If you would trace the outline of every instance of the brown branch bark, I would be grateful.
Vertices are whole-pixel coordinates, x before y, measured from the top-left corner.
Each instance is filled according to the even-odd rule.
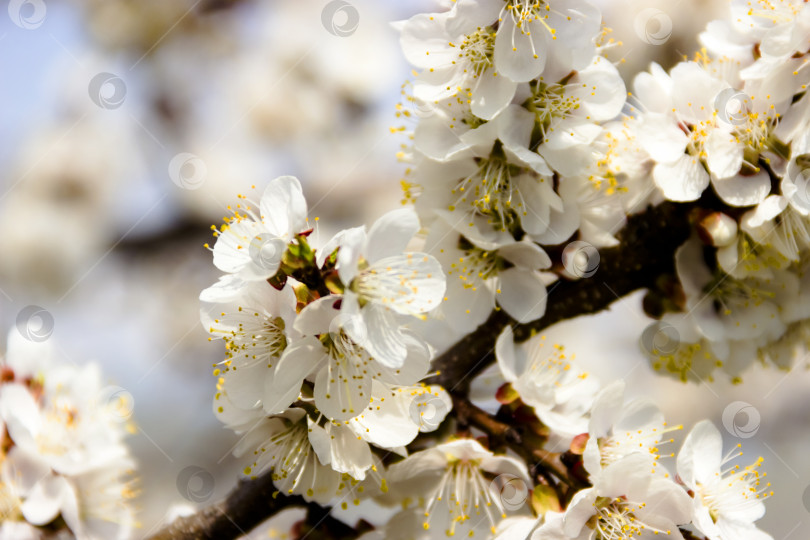
[[[298,528],[299,535],[310,540],[344,540],[356,537],[357,533],[354,528],[331,516],[328,509],[313,503],[307,503],[301,496],[286,496],[278,493],[272,481],[272,473],[268,472],[253,480],[241,480],[225,499],[190,516],[178,519],[151,537],[150,540],[160,540],[233,539],[245,534],[275,514],[285,509],[295,507],[307,507],[307,519]]]

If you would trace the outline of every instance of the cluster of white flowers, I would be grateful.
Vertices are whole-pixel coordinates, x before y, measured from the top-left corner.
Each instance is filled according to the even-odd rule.
[[[508,329],[498,339],[497,358],[506,386],[499,391],[499,400],[513,412],[513,420],[532,427],[546,448],[559,450],[561,441],[583,476],[580,489],[569,492],[567,509],[550,486],[533,482],[523,461],[512,454],[497,455],[472,438],[453,439],[414,454],[388,468],[386,476],[391,490],[377,499],[381,504],[400,503],[402,508],[385,527],[367,534],[363,540],[427,540],[455,536],[511,540],[608,540],[661,537],[683,539],[681,528],[692,527],[710,540],[766,540],[772,538],[754,525],[765,511],[763,500],[773,494],[759,469],[762,458],[744,467],[728,464],[743,454],[738,449],[723,455],[721,433],[708,421],[699,422],[685,439],[672,472],[660,459],[676,457],[674,452],[661,454],[662,447],[675,443],[670,433],[682,430],[682,426],[669,426],[657,406],[648,399],[625,400],[624,382],[618,381],[602,388],[557,346],[549,353],[540,337],[516,347]]]
[[[600,12],[587,0],[512,1],[455,1],[448,12],[417,15],[398,25],[405,57],[420,70],[398,113],[399,118],[419,120],[415,126],[402,125],[395,129],[411,133],[411,142],[399,157],[411,165],[403,182],[407,199],[416,199],[415,207],[430,230],[426,249],[440,261],[448,277],[447,299],[433,316],[463,335],[477,327],[497,305],[519,323],[539,319],[546,311],[546,286],[562,274],[567,278],[584,277],[594,262],[576,260],[581,271],[553,267],[548,250],[574,241],[587,242],[590,248],[616,245],[613,234],[623,226],[626,216],[651,196],[642,189],[650,169],[642,164],[646,156],[620,116],[626,102],[626,87],[615,66],[601,54],[612,44],[602,27]],[[578,257],[588,259],[587,249]]]
[[[307,206],[297,179],[287,176],[271,181],[257,203],[244,196],[215,235],[214,264],[227,274],[201,294],[203,324],[213,337],[226,341],[226,357],[213,371],[218,380],[214,411],[229,428],[244,434],[235,452],[251,459],[244,471],[249,477],[271,470],[279,490],[321,502],[352,495],[357,484],[367,480],[379,490],[387,488],[372,447],[405,455],[405,447],[420,433],[435,430],[451,407],[450,398],[442,388],[419,383],[428,375],[431,351],[426,343],[410,328],[440,303],[445,291],[445,277],[436,258],[407,248],[420,226],[415,213],[407,209],[393,211],[380,218],[368,231],[363,227],[344,230],[315,250],[310,245]]]
[[[420,335],[445,293],[444,274],[436,257],[406,249],[420,228],[415,213],[406,208],[386,214],[371,227],[344,230],[315,250],[310,245],[306,204],[298,180],[283,176],[271,182],[257,203],[245,197],[215,234],[214,263],[227,274],[201,295],[205,328],[226,343],[226,359],[214,366],[218,384],[213,409],[227,427],[242,435],[233,453],[246,459],[245,476],[269,473],[280,493],[295,494],[320,504],[357,505],[366,499],[402,507],[383,527],[368,533],[366,539],[424,540],[460,535],[494,539],[616,539],[658,534],[683,539],[680,527],[694,527],[711,540],[765,540],[771,537],[756,528],[770,486],[757,471],[762,459],[745,468],[724,466],[740,453],[723,455],[721,435],[708,421],[699,423],[686,439],[677,459],[677,477],[660,462],[662,446],[675,442],[669,434],[682,426],[668,426],[656,405],[648,400],[625,401],[623,381],[601,387],[560,345],[549,346],[540,335],[519,344],[508,325],[497,339],[495,354],[503,384],[496,394],[505,414],[533,434],[538,451],[565,452],[575,465],[568,465],[573,489],[566,498],[531,476],[524,458],[501,448],[491,449],[478,431],[462,432],[410,455],[406,447],[421,433],[435,432],[453,405],[446,390],[418,382],[428,375],[433,348]]]
[[[805,93],[810,74],[807,66],[810,47],[810,6],[802,1],[732,0],[728,19],[711,22],[701,37],[704,48],[691,60],[682,61],[667,73],[657,64],[635,78],[633,124],[639,142],[654,162],[652,177],[667,199],[674,201],[695,201],[702,210],[694,237],[677,253],[677,271],[682,287],[681,311],[666,314],[649,332],[644,347],[656,367],[685,380],[711,379],[713,370],[719,366],[735,380],[759,357],[789,370],[797,349],[806,348],[809,341],[806,266],[810,249],[810,100]]]
[[[423,540],[457,535],[534,540],[683,537],[683,530],[698,531],[710,540],[765,540],[772,537],[756,528],[770,490],[757,462],[747,467],[727,466],[742,453],[723,454],[721,434],[706,420],[688,434],[671,472],[661,460],[661,449],[682,426],[669,426],[653,402],[625,400],[622,381],[601,387],[561,346],[550,346],[539,336],[520,344],[508,325],[498,337],[494,353],[502,380],[497,418],[518,426],[535,448],[521,455],[500,436],[462,418],[453,437],[436,431],[453,405],[447,390],[425,384],[435,353],[473,330],[500,308],[516,323],[530,323],[545,315],[549,284],[590,277],[594,249],[613,246],[628,215],[665,200],[697,203],[695,234],[676,254],[681,313],[667,312],[643,338],[655,363],[684,378],[707,376],[717,365],[736,375],[758,354],[776,357],[807,337],[802,267],[810,242],[810,196],[799,170],[810,158],[807,135],[810,119],[804,87],[808,9],[803,2],[783,2],[765,19],[753,8],[730,25],[713,23],[703,38],[708,49],[667,73],[657,65],[637,77],[631,104],[622,77],[604,54],[613,44],[597,10],[588,0],[456,0],[445,12],[421,14],[396,25],[406,57],[419,69],[396,113],[409,140],[398,157],[406,163],[404,208],[387,213],[370,228],[345,229],[321,245],[311,245],[313,228],[298,179],[283,176],[272,181],[257,201],[245,196],[215,233],[214,264],[227,274],[201,295],[204,328],[226,343],[226,359],[214,366],[218,384],[213,408],[223,423],[242,436],[234,453],[247,457],[246,476],[270,472],[278,490],[324,504],[358,503],[366,497],[402,509],[366,539]],[[563,472],[544,469],[544,458],[564,454]],[[421,433],[437,432],[421,438],[414,454],[406,448]],[[663,351],[659,334],[672,338]]]
[[[0,538],[11,540],[37,540],[48,538],[99,540],[130,538],[136,524],[132,502],[135,465],[123,440],[127,432],[127,422],[132,410],[131,397],[116,387],[102,387],[100,369],[94,364],[78,367],[54,363],[49,342],[36,343],[26,340],[15,330],[9,334],[8,349],[0,368],[0,431],[3,435],[0,450]]]

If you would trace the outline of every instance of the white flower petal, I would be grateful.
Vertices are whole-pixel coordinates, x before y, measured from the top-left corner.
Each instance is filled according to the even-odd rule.
[[[510,325],[506,325],[504,329],[496,340],[495,353],[497,363],[505,380],[511,383],[516,382],[525,369],[524,361],[526,357],[519,353],[514,342],[513,332]]]
[[[703,420],[695,425],[686,438],[677,458],[677,469],[679,477],[693,490],[697,483],[705,483],[713,478],[721,471],[722,461],[722,437],[718,429],[708,420]]]
[[[260,205],[261,209],[261,218],[270,233],[288,242],[294,234],[307,230],[307,204],[302,192],[300,182],[294,176],[282,176],[275,179],[268,184],[262,196]]]
[[[349,427],[341,423],[329,423],[326,427],[327,432],[331,437],[331,465],[333,469],[339,472],[348,474],[357,480],[365,480],[366,472],[372,465],[372,456],[368,444],[357,436]]]
[[[544,280],[537,272],[523,270],[515,267],[499,273],[501,293],[496,296],[498,303],[512,318],[521,323],[529,322],[542,317],[546,309],[547,295]]]
[[[363,255],[362,251],[366,243],[367,235],[364,227],[358,227],[342,231],[335,236],[340,236],[336,267],[341,280],[347,286],[357,274],[359,258]]]
[[[749,176],[737,175],[726,178],[712,178],[712,185],[717,193],[723,201],[732,206],[742,207],[757,205],[765,200],[770,193],[771,189],[771,183],[770,178],[767,172],[763,171]]]
[[[494,51],[494,61],[499,74],[517,82],[525,82],[530,81],[541,74],[545,65],[549,39],[549,33],[541,27],[536,29],[532,27],[530,32],[525,24],[526,31],[519,29],[513,17],[509,15],[503,17],[497,32]]]
[[[372,264],[383,258],[402,254],[406,249],[409,242],[418,231],[420,226],[418,217],[412,208],[403,208],[386,213],[375,222],[368,233],[364,255],[367,261]]]
[[[294,323],[294,328],[302,334],[312,336],[329,332],[333,319],[339,315],[340,311],[336,306],[343,299],[342,295],[330,295],[318,299],[312,302],[302,309]]]
[[[509,105],[515,94],[517,83],[489,68],[479,75],[476,81],[476,85],[473,91],[470,105],[472,113],[479,118],[490,120],[494,118]]]
[[[516,266],[521,268],[534,270],[550,268],[552,262],[547,253],[539,246],[532,242],[520,241],[502,247],[498,249],[498,254]]]
[[[29,523],[40,526],[48,524],[60,514],[63,502],[70,494],[71,488],[67,480],[61,476],[53,475],[48,475],[37,483],[28,495],[21,507],[22,514]]]
[[[335,360],[331,360],[328,364],[320,369],[316,377],[314,393],[316,406],[328,418],[338,421],[348,420],[359,414],[368,406],[371,396],[371,377],[361,376],[354,371],[346,368],[339,368]],[[344,363],[353,361],[342,359]]]
[[[653,177],[656,185],[660,188],[667,199],[677,202],[685,202],[697,200],[710,183],[710,178],[699,159],[688,155],[684,155],[672,164],[658,163],[653,170]]]
[[[724,179],[734,176],[738,174],[743,163],[743,155],[744,145],[738,142],[733,134],[720,129],[713,129],[706,139],[704,147],[706,154],[707,165],[714,178]]]

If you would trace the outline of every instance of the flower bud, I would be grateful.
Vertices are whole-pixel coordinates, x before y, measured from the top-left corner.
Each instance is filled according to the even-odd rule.
[[[735,220],[722,212],[713,212],[700,220],[698,224],[698,233],[701,239],[705,244],[717,247],[724,247],[730,245],[736,240],[738,227]]]

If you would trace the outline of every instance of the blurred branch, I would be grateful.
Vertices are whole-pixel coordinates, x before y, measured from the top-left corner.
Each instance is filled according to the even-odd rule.
[[[607,308],[615,301],[639,289],[654,289],[660,277],[674,273],[674,252],[690,235],[689,213],[693,207],[685,204],[666,202],[629,217],[626,226],[617,234],[618,246],[600,250],[599,265],[595,275],[575,281],[561,279],[549,287],[546,314],[541,318],[528,324],[517,324],[502,311],[494,311],[489,319],[434,360],[433,365],[440,373],[429,382],[441,385],[456,395],[464,395],[471,380],[494,361],[494,348],[497,338],[507,324],[512,324],[516,341],[525,341],[537,332],[561,321],[599,312]]]
[[[203,244],[211,240],[210,223],[191,219],[177,222],[170,226],[147,235],[124,239],[115,246],[116,251],[127,255],[138,256],[149,255],[165,249],[175,249],[179,246],[186,247],[190,245],[198,247],[200,253],[204,253]]]
[[[356,530],[331,516],[328,509],[313,503],[307,503],[301,496],[287,496],[280,494],[273,484],[271,471],[251,480],[241,480],[225,499],[190,516],[179,518],[150,538],[150,540],[235,539],[245,534],[266,520],[283,510],[294,507],[307,507],[307,519],[298,526],[298,533],[301,538],[305,537],[309,540],[346,540],[357,536]]]

